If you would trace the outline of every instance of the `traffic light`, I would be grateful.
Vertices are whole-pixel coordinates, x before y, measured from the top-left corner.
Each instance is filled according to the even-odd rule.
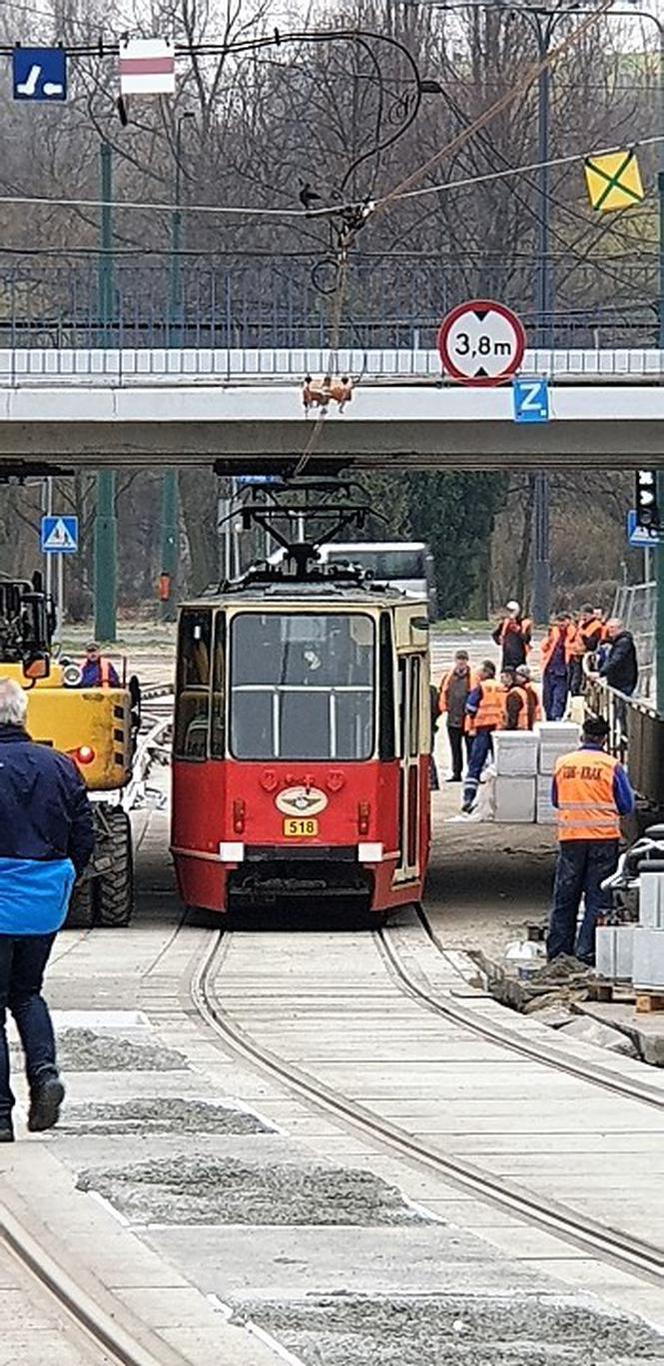
[[[651,470],[638,470],[636,477],[636,515],[637,525],[655,533],[662,529],[660,523],[660,512],[657,499],[657,479],[656,472]]]

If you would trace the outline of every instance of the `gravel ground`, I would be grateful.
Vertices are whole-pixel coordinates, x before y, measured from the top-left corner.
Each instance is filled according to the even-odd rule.
[[[342,1225],[378,1226],[422,1224],[432,1222],[405,1202],[399,1190],[367,1171],[337,1168],[315,1164],[254,1163],[223,1159],[182,1157],[130,1165],[123,1168],[97,1169],[81,1172],[76,1185],[83,1191],[98,1191],[133,1222],[169,1224]]]
[[[209,1133],[232,1134],[266,1133],[273,1132],[254,1115],[241,1110],[194,1100],[184,1100],[172,1097],[157,1097],[149,1099],[138,1099],[123,1103],[93,1103],[68,1106],[63,1120],[59,1125],[59,1133],[94,1134],[132,1134]]]
[[[188,1070],[185,1057],[181,1053],[148,1043],[136,1043],[130,1040],[99,1034],[92,1030],[75,1028],[59,1032],[57,1039],[59,1065],[64,1072],[133,1070],[140,1071],[161,1071]]]
[[[399,1298],[319,1297],[303,1302],[246,1302],[234,1317],[240,1322],[250,1319],[272,1334],[306,1366],[610,1366],[664,1362],[664,1339],[649,1328],[590,1307],[572,1305],[564,1297],[532,1296],[518,1298],[446,1297],[436,1296]]]

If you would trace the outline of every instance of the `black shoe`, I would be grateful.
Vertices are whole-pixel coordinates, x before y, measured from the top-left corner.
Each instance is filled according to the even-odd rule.
[[[0,1125],[0,1143],[8,1143],[14,1141],[14,1134],[12,1126],[8,1124]]]
[[[54,1126],[58,1122],[60,1107],[65,1097],[65,1089],[58,1077],[50,1076],[43,1081],[35,1084],[31,1090],[31,1097],[27,1127],[30,1132],[41,1132]]]
[[[458,775],[453,775],[446,778],[445,781],[447,783],[461,783],[462,779],[461,775],[457,776]]]
[[[472,811],[475,804],[474,801],[467,801],[462,804],[461,811],[464,814],[471,814]]]

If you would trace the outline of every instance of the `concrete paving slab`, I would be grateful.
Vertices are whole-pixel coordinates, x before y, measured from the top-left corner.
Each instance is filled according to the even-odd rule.
[[[223,1300],[247,1296],[298,1298],[319,1291],[328,1295],[347,1293],[371,1294],[464,1292],[473,1295],[487,1294],[544,1293],[551,1282],[533,1267],[509,1261],[477,1237],[469,1239],[463,1231],[436,1226],[416,1229],[300,1228],[187,1227],[146,1229],[148,1244],[181,1268],[187,1267],[205,1293],[215,1293]]]
[[[252,1333],[231,1324],[225,1325],[218,1314],[219,1324],[203,1328],[195,1328],[189,1325],[163,1329],[159,1334],[165,1343],[181,1353],[194,1366],[280,1366],[278,1356]]]
[[[26,1329],[3,1322],[0,1346],[0,1366],[42,1366],[46,1363],[50,1366],[92,1366],[105,1360],[90,1344],[78,1347],[64,1338],[61,1328],[39,1329],[32,1327]]]
[[[553,1278],[577,1289],[585,1289],[625,1313],[642,1317],[660,1332],[664,1332],[664,1305],[661,1289],[592,1259],[555,1259],[548,1268]],[[546,1264],[528,1261],[528,1265],[541,1271]]]

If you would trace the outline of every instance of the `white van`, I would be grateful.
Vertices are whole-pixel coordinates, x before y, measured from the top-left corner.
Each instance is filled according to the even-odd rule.
[[[437,603],[433,557],[427,544],[420,542],[330,542],[319,547],[320,559],[325,563],[346,561],[360,566],[362,570],[371,572],[376,583],[386,583],[419,598],[426,597],[429,604],[429,616],[432,621],[437,618]]]

